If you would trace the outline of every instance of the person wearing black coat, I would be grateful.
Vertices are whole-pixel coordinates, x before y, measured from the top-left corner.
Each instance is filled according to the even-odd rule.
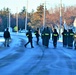
[[[76,51],[76,31],[74,34],[74,48]]]
[[[52,34],[53,45],[55,49],[57,46],[57,41],[59,36],[57,30],[55,28],[54,31]]]
[[[71,29],[69,29],[68,32],[68,48],[72,48],[73,46],[74,34],[73,30]]]
[[[44,40],[45,44],[45,45],[48,49],[50,37],[50,31],[48,27],[47,27],[44,34],[45,38]]]
[[[32,38],[32,33],[30,29],[29,30],[26,34],[26,35],[28,39],[28,41],[25,45],[26,48],[27,44],[31,43],[29,44],[31,44],[31,48],[35,48],[33,47]]]
[[[67,39],[68,41],[67,36],[68,38],[67,30],[63,29],[65,30],[62,32],[63,43],[63,47],[66,47],[67,45]]]
[[[8,31],[8,27],[5,32],[4,30],[3,38],[4,36],[5,42],[5,46],[8,47],[9,47],[9,43],[10,37],[10,32]]]
[[[37,28],[37,30],[35,32],[36,37],[37,41],[36,42],[38,46],[39,43],[39,36],[40,36],[39,32],[39,28]]]
[[[42,45],[45,45],[45,33],[46,29],[44,28],[41,34],[42,41]]]

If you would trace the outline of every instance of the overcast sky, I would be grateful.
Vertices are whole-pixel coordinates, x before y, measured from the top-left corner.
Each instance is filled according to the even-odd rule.
[[[23,6],[26,6],[27,2],[27,0],[0,0],[0,9],[3,9],[4,7],[8,8],[6,7],[10,8],[10,9],[12,13],[16,13],[17,12],[17,8],[18,8],[18,12],[20,12],[22,10]],[[42,4],[45,0],[28,0],[28,12],[31,12],[33,10],[31,9],[36,10],[37,6],[39,6],[41,2]],[[46,0],[46,7],[49,9],[51,7],[55,7],[55,6],[60,4],[60,0]],[[62,2],[65,6],[69,6],[76,5],[76,0],[62,0]]]

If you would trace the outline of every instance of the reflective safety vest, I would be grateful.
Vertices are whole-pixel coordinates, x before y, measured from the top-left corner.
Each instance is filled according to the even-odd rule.
[[[33,33],[36,34],[36,32]]]
[[[57,36],[57,34],[52,34],[55,36]]]
[[[63,34],[66,36],[68,34]]]
[[[30,35],[25,35],[28,36]]]
[[[73,36],[76,38],[76,35]]]
[[[27,34],[26,32],[26,36],[29,36],[28,32]]]
[[[76,41],[76,34],[74,34],[74,41]]]
[[[41,35],[44,36],[44,34]]]
[[[73,35],[73,33],[70,33],[70,35]]]
[[[50,34],[46,33],[44,34],[47,36]]]

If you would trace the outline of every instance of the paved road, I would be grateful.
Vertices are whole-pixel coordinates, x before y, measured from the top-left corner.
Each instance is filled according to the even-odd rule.
[[[57,49],[55,49],[52,47],[46,48],[41,45],[41,44],[37,46],[35,43],[35,40],[34,43],[35,47],[31,49],[30,46],[27,46],[27,48],[24,47],[24,43],[25,44],[27,40],[26,39],[24,36],[13,35],[13,37],[16,39],[12,39],[11,46],[8,48],[3,48],[2,46],[2,50],[4,51],[0,51],[1,52],[0,55],[0,74],[3,75],[75,75],[76,73],[76,51],[74,50],[70,50],[62,47],[62,45],[58,43],[59,44]],[[52,43],[51,41],[50,45]]]

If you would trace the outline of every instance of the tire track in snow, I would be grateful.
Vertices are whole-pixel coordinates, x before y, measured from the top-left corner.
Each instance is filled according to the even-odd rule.
[[[25,72],[25,74],[29,75],[33,73],[34,74],[34,72],[37,72],[37,70],[36,70],[40,66],[40,68],[42,63],[44,63],[44,61],[46,62],[45,59],[48,58],[48,54],[50,55],[49,53],[48,48],[42,47],[42,46],[40,46],[42,51],[43,51],[43,54],[41,58],[41,60],[39,60],[39,62],[34,66],[27,73]],[[52,61],[50,63],[52,62],[52,64],[58,60],[58,54],[55,55],[54,57],[54,53],[56,53],[52,50],[52,53],[50,52],[51,53],[51,56],[53,55],[54,59],[52,57],[50,57],[50,60],[52,59]],[[53,53],[53,54],[52,53]],[[48,63],[49,64],[49,63]],[[36,70],[36,71],[35,71]]]
[[[66,53],[66,51],[64,50],[64,48],[60,48],[60,50],[55,51],[58,52],[58,55],[59,55],[59,60],[57,60],[57,62],[54,63],[53,65],[54,65],[52,68],[57,69],[57,70],[60,70],[60,72],[59,73],[61,73],[61,74],[66,74],[67,75],[71,74],[72,75],[76,74],[76,68],[74,68],[74,67],[76,63],[73,60],[71,56],[69,53]],[[56,66],[54,67],[54,66]],[[52,69],[50,68],[50,69]],[[65,70],[63,71],[63,70]],[[64,72],[65,71],[65,73]]]
[[[39,59],[38,58],[38,62],[26,73],[24,74],[29,74],[27,75],[31,74],[31,73],[35,68],[36,70],[37,65],[38,67],[39,65],[43,59],[44,58],[45,50],[41,45],[39,45],[40,49],[41,49],[42,53]]]
[[[11,67],[13,67],[13,62],[15,64],[16,61],[22,57],[23,57],[24,53],[25,53],[25,49],[23,48],[24,44],[22,47],[22,45],[25,41],[24,40],[20,38],[21,39],[21,43],[20,47],[13,47],[14,50],[15,48],[15,52],[13,52],[6,56],[0,59],[0,71],[2,75],[6,75],[4,74],[9,75],[10,75],[9,72],[10,74],[9,69],[11,71],[12,68],[11,69],[10,66],[11,64]],[[8,69],[5,69],[6,68]],[[5,71],[6,70],[8,71]],[[4,71],[6,72],[3,72]]]
[[[57,49],[54,49],[55,53],[57,57],[57,59],[55,60],[55,62],[52,63],[53,67],[56,67],[61,69],[62,67],[64,67],[64,65],[66,65],[65,69],[67,66],[65,59],[70,59],[70,56],[64,54],[64,50],[63,50],[63,47],[61,47],[62,46],[62,44],[58,44],[59,46],[57,47]],[[58,43],[61,43],[61,42],[58,42]],[[63,64],[65,64],[63,65]],[[59,48],[59,49],[58,48]],[[64,60],[64,61],[63,60]],[[59,63],[59,64],[58,64]]]
[[[20,35],[15,33],[11,33],[11,36],[12,40],[10,44],[10,47],[3,47],[0,53],[0,59],[3,58],[12,53],[15,52],[14,48],[12,47],[16,47],[15,48],[20,45],[19,43],[20,39],[20,38],[24,38],[25,37],[26,39],[25,35],[21,35],[20,33]],[[19,37],[18,38],[18,36],[19,36]],[[21,45],[22,45],[23,44],[21,44]],[[3,51],[2,52],[2,50],[3,50]]]
[[[71,49],[72,50],[68,49],[65,50],[65,48],[61,48],[63,49],[59,51],[62,56],[62,57],[65,61],[67,67],[70,71],[69,75],[70,74],[73,73],[71,74],[76,74],[75,70],[76,72],[76,65],[75,67],[76,63],[75,59],[76,57],[76,52],[75,54],[76,51],[75,51]],[[64,68],[65,68],[65,67],[64,66]]]
[[[4,56],[4,57],[0,58],[0,69],[1,67],[3,68],[3,67],[7,66],[12,63],[23,55],[22,54],[24,53],[24,49],[22,49],[21,47],[15,47],[11,49],[12,51],[12,52],[7,54],[7,55]],[[23,43],[23,41],[21,40],[21,43]],[[12,50],[15,49],[15,51]],[[22,44],[21,44],[22,47]],[[15,48],[16,48],[16,49]]]
[[[25,74],[29,75],[29,73],[31,73],[39,64],[42,60],[44,56],[45,50],[46,49],[43,49],[39,44],[38,48],[41,50],[39,51],[40,53],[35,55],[32,59],[33,61],[30,60],[30,61],[28,61],[28,64],[30,64],[26,67],[22,69],[23,72],[24,70],[23,74]],[[22,73],[16,73],[18,74],[18,75]],[[31,64],[29,63],[31,61]],[[27,68],[28,68],[28,69],[27,70]],[[20,72],[20,71],[22,70],[19,71]]]
[[[37,65],[39,64],[37,63],[41,63],[39,62],[41,61],[44,54],[44,52],[45,51],[41,50],[43,52],[39,59],[39,60],[37,60],[36,64],[33,68]],[[4,58],[6,59],[8,57]],[[12,57],[13,57],[13,56],[12,55]],[[9,58],[10,58],[10,57],[9,56]],[[9,59],[7,59],[7,60],[8,60]]]
[[[44,57],[44,52],[46,51],[43,48],[42,49],[40,45],[39,46],[36,46],[36,49],[38,47],[40,50],[37,51],[37,52],[39,51],[41,53],[38,54],[38,53],[35,54],[34,57],[30,60],[24,63],[27,64],[24,68],[24,64],[23,67],[22,66],[18,69],[16,71],[13,72],[13,74],[18,75],[22,74],[22,72],[23,72],[23,74],[29,74],[29,72],[30,72],[37,67],[37,66],[42,60],[43,57]],[[28,48],[26,48],[28,50]],[[30,63],[30,61],[32,62]],[[32,60],[34,60],[32,61]],[[34,50],[35,50],[35,49]],[[28,68],[28,69],[27,69]],[[24,72],[23,71],[24,71]]]

